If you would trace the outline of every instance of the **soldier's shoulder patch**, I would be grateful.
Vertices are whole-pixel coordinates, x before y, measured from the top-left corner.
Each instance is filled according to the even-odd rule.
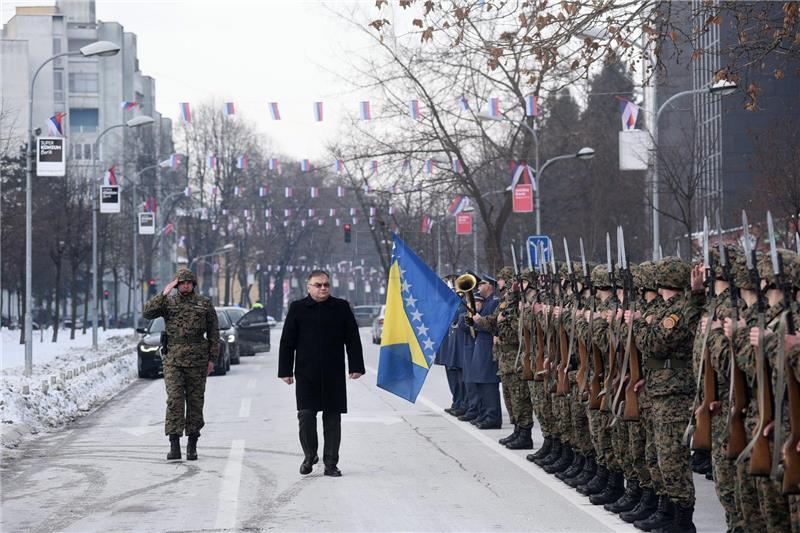
[[[678,315],[673,313],[668,316],[662,320],[662,326],[667,330],[673,329],[678,322],[680,318]]]

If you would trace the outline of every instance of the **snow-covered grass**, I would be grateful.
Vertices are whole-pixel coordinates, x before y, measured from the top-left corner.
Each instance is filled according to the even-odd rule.
[[[3,366],[0,376],[0,424],[2,447],[14,448],[28,435],[60,427],[98,406],[118,392],[137,377],[136,336],[133,331],[119,329],[98,333],[98,351],[91,351],[91,333],[76,336],[76,340],[70,341],[68,331],[59,332],[59,342],[39,342],[35,331],[33,349],[33,374],[29,377],[24,377],[24,346],[18,344],[19,331],[2,330]]]

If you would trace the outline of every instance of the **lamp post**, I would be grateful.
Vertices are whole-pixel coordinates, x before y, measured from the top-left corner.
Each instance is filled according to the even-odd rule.
[[[118,53],[120,49],[119,45],[106,41],[98,41],[82,47],[79,51],[65,52],[54,55],[41,63],[35,72],[31,80],[28,97],[28,144],[26,152],[26,211],[25,222],[26,226],[25,247],[25,313],[24,317],[25,339],[25,366],[24,375],[29,377],[32,373],[32,237],[32,168],[34,137],[33,124],[33,99],[35,83],[39,73],[46,64],[58,58],[67,56],[102,57],[112,56]]]
[[[97,321],[98,309],[97,288],[98,283],[97,262],[97,227],[98,193],[97,176],[99,160],[98,151],[100,141],[105,134],[114,129],[124,127],[137,127],[151,124],[155,121],[151,116],[141,115],[133,118],[124,123],[114,125],[107,128],[98,135],[93,146],[93,173],[90,177],[92,188],[92,349],[97,351],[98,343],[98,326]]]

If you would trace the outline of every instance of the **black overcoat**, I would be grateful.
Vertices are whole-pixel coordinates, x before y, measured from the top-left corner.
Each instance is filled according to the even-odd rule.
[[[309,296],[292,302],[284,322],[280,343],[278,377],[295,377],[297,409],[347,413],[346,387],[346,373],[365,373],[362,349],[357,323],[348,302],[331,296],[320,304]],[[345,346],[347,350],[347,371],[345,367]]]

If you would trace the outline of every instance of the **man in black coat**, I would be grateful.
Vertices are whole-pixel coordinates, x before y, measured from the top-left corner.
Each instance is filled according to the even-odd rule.
[[[316,413],[322,411],[324,443],[323,451],[324,475],[337,477],[342,475],[337,467],[339,447],[341,438],[341,413],[347,413],[347,406],[344,355],[345,345],[350,379],[359,379],[365,372],[361,343],[356,321],[348,301],[330,296],[330,277],[324,270],[314,270],[309,274],[307,282],[308,297],[291,302],[285,321],[280,343],[278,377],[289,385],[297,381],[296,396],[298,413],[300,442],[305,456],[300,468],[300,474],[309,474],[318,459],[317,453],[318,445]]]

